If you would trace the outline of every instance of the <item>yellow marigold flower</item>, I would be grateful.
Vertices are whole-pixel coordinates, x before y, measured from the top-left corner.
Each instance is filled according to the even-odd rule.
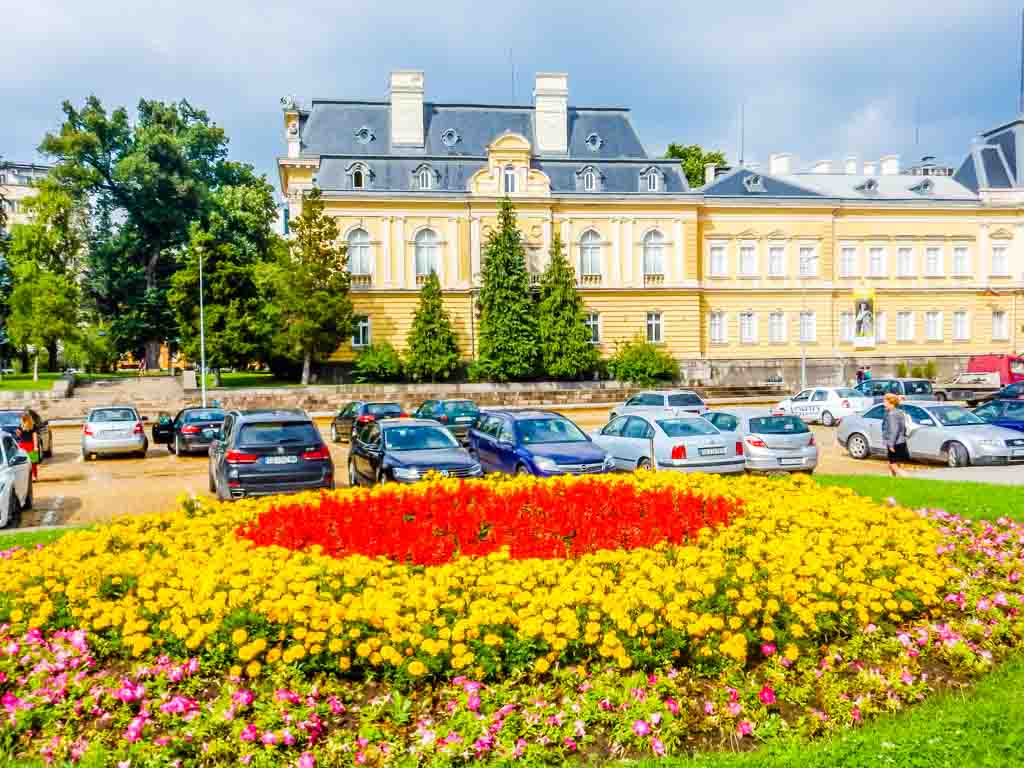
[[[246,674],[249,678],[253,678],[258,677],[262,669],[261,664],[256,661],[251,661],[246,667]]]
[[[246,642],[248,635],[247,631],[243,628],[240,628],[233,631],[231,637],[232,642],[235,646],[239,646]]]
[[[419,677],[426,673],[427,670],[425,665],[418,660],[414,660],[408,665],[407,670],[410,675],[414,677]]]

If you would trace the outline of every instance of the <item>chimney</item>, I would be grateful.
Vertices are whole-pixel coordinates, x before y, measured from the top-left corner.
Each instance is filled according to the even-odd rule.
[[[864,175],[869,176],[873,176],[876,174],[877,164],[875,161],[865,161],[864,165],[863,170]]]
[[[881,158],[880,162],[881,172],[882,175],[898,175],[900,172],[899,159],[899,155],[888,155]]]
[[[858,159],[856,155],[849,155],[846,160],[845,167],[845,173],[849,175],[856,175],[858,171]]]
[[[812,168],[812,173],[821,174],[827,174],[831,173],[831,161],[827,160],[823,160],[815,163]]]
[[[389,94],[391,105],[391,145],[396,146],[422,147],[424,143],[424,75],[422,71],[414,70],[399,70],[391,72]]]
[[[778,153],[769,155],[769,173],[773,175],[783,175],[791,173],[791,154],[787,153]]]
[[[711,184],[716,178],[716,163],[706,163],[704,166],[704,179],[705,185]]]
[[[566,154],[568,150],[568,127],[567,114],[568,92],[568,74],[562,73],[541,72],[536,74],[534,91],[536,148],[537,153],[549,153]]]

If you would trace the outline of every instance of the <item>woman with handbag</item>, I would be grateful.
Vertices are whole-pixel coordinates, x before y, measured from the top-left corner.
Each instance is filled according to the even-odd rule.
[[[899,463],[910,459],[907,443],[908,436],[905,413],[899,408],[901,397],[894,393],[887,393],[884,397],[885,412],[882,427],[883,438],[887,451],[890,475],[894,476],[901,476],[905,474]]]
[[[22,414],[20,426],[15,434],[15,438],[20,448],[28,453],[31,463],[31,472],[32,480],[38,480],[38,465],[40,456],[38,431],[31,414],[27,411]]]

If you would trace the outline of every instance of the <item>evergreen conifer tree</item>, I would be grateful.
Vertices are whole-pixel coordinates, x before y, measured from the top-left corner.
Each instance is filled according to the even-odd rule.
[[[431,271],[420,292],[420,299],[407,340],[408,350],[405,363],[406,373],[415,381],[435,381],[448,379],[457,367],[459,355],[456,337],[448,315],[443,306],[440,283],[436,273]]]
[[[494,381],[507,381],[527,378],[534,373],[537,356],[537,320],[526,263],[526,256],[521,234],[516,226],[515,211],[507,196],[500,204],[498,212],[498,227],[489,237],[485,246],[480,299],[481,318],[480,322],[478,359],[474,367],[475,376]]]
[[[542,276],[538,309],[538,331],[541,367],[547,376],[556,379],[573,379],[581,377],[595,368],[598,361],[597,349],[590,342],[590,332],[586,325],[586,315],[584,305],[577,289],[575,271],[565,256],[560,236],[556,233],[551,243],[549,263]]]

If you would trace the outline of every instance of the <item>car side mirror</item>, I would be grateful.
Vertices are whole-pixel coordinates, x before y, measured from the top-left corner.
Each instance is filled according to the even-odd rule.
[[[141,416],[140,419],[143,422],[147,422],[149,421],[149,417],[147,416]]]
[[[30,459],[27,455],[17,454],[10,458],[9,463],[10,466],[20,466],[28,463]]]

